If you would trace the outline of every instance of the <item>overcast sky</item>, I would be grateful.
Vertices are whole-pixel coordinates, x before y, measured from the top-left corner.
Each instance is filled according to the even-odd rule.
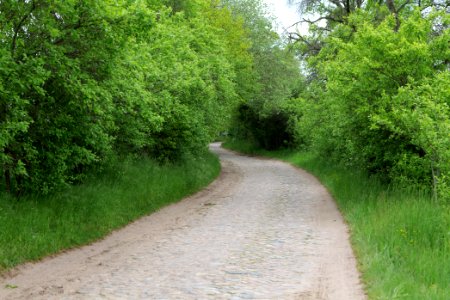
[[[268,4],[269,9],[276,18],[281,27],[278,31],[281,33],[284,29],[292,25],[300,20],[300,17],[295,7],[287,5],[287,0],[263,0]],[[307,28],[302,28],[301,31],[307,30]]]

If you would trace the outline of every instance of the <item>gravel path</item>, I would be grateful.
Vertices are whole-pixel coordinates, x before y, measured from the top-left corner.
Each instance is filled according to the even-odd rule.
[[[102,241],[47,259],[35,264],[26,264],[12,271],[8,278],[0,278],[0,299],[331,299],[335,300],[366,299],[359,280],[355,261],[348,239],[347,229],[327,191],[310,175],[287,164],[278,161],[240,156],[220,148],[217,143],[211,148],[220,155],[223,167],[222,176],[205,190],[174,205],[167,207],[152,215],[141,219],[121,230],[115,232]],[[16,286],[13,290],[5,285]]]

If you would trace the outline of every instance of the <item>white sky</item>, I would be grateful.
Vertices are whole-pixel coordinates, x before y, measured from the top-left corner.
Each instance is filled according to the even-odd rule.
[[[287,28],[294,24],[300,20],[300,16],[295,6],[291,6],[287,4],[287,0],[263,0],[268,6],[270,12],[277,18],[277,22],[281,28],[278,28],[278,32],[281,33]],[[306,33],[308,28],[305,23],[300,29],[300,32]],[[294,31],[292,27],[289,31]]]

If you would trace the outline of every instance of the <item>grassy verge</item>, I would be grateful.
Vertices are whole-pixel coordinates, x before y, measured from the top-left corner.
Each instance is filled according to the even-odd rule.
[[[228,143],[224,146],[237,151],[268,156],[284,160],[307,170],[318,177],[334,197],[350,228],[352,242],[370,299],[450,299],[450,205],[434,202],[429,194],[413,188],[408,189],[397,188],[383,185],[376,180],[369,178],[363,174],[334,165],[307,152],[283,151],[271,152],[261,151],[245,143]]]
[[[161,166],[150,160],[145,160],[137,162],[121,162],[110,171],[90,180],[86,184],[74,186],[63,192],[46,197],[28,197],[19,201],[10,198],[6,195],[0,195],[0,270],[5,270],[26,261],[35,260],[47,255],[94,241],[138,218],[155,211],[163,206],[176,201],[187,195],[191,194],[208,184],[219,174],[220,166],[218,159],[215,155],[208,153],[203,158],[186,160],[183,164]]]

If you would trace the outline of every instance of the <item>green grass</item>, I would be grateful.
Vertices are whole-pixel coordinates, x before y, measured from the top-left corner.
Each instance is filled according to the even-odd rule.
[[[320,158],[311,153],[288,150],[273,152],[261,151],[245,143],[227,142],[225,146],[234,150],[254,154],[269,156],[287,161],[308,171],[317,176],[328,189],[335,199],[350,228],[352,242],[367,291],[370,299],[450,299],[450,205],[434,202],[430,194],[414,188],[398,188],[384,185],[375,179],[369,178],[363,173],[332,164],[324,158]]]
[[[219,174],[220,166],[218,159],[215,155],[209,153],[198,159],[189,159],[182,163],[161,166],[150,160],[142,160],[138,162],[127,161],[118,163],[109,170],[81,185],[71,187],[66,190],[47,197],[39,196],[28,196],[19,200],[11,198],[4,194],[0,196],[0,270],[6,270],[23,262],[40,259],[44,256],[91,242],[103,237],[113,230],[121,227],[140,217],[155,211],[162,207],[197,191],[208,184]]]

